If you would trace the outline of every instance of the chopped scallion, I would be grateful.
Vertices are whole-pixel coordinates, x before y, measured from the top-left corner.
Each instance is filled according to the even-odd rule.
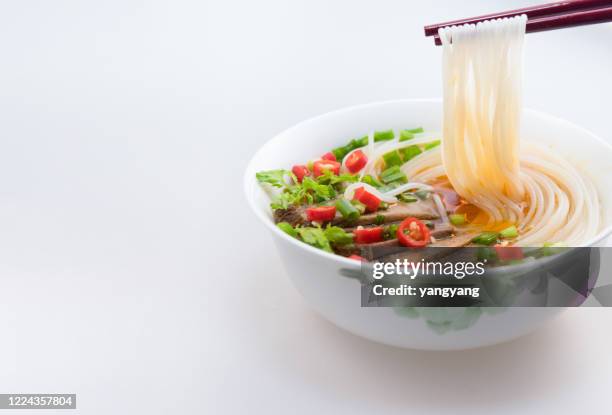
[[[429,150],[438,146],[441,142],[440,140],[436,140],[429,143],[426,143],[424,146],[424,150]]]
[[[400,138],[399,140],[400,142],[409,140],[413,138],[415,134],[423,133],[424,131],[422,127],[417,127],[419,128],[409,129],[405,129],[400,131]]]
[[[479,247],[476,253],[477,259],[480,261],[493,261],[497,259],[497,255],[495,250],[493,248],[487,247]]]
[[[332,153],[333,153],[337,160],[342,160],[348,153],[348,151],[346,151],[346,147],[339,147],[332,149]]]
[[[410,140],[414,138],[414,134],[408,130],[401,130],[400,133],[400,137],[399,141],[401,142]]]
[[[513,225],[500,231],[500,236],[503,238],[508,239],[515,238],[518,236],[518,232],[517,227]]]
[[[555,243],[549,242],[545,242],[540,250],[540,255],[543,256],[549,256],[554,255],[566,249],[565,247],[564,249],[564,244],[560,242]]]
[[[368,143],[368,135],[362,137],[351,140],[347,145],[339,147],[333,149],[332,152],[338,161],[341,161],[349,152],[358,148],[366,146]]]
[[[430,195],[430,192],[426,190],[419,190],[414,193],[418,198],[422,200],[426,200]]]
[[[355,139],[350,142],[351,147],[354,149],[366,146],[368,143],[368,135],[363,136],[363,137]]]
[[[491,245],[497,242],[499,234],[495,232],[484,232],[479,235],[473,238],[472,241],[474,243],[484,245]]]
[[[351,203],[359,212],[361,214],[365,213],[366,209],[366,208],[365,204],[362,203],[357,200],[352,200]]]
[[[397,230],[399,226],[400,225],[395,224],[391,224],[384,229],[383,234],[383,239],[387,240],[394,239],[397,237]]]
[[[466,218],[465,214],[451,214],[450,216],[449,214],[449,219],[452,224],[456,226],[464,225],[466,222]]]
[[[337,209],[341,214],[343,218],[349,221],[354,221],[359,218],[360,214],[359,210],[350,202],[343,198],[337,200],[335,205]]]
[[[370,175],[365,175],[361,180],[361,181],[370,185],[377,188],[378,188],[384,185],[383,184]]]
[[[397,196],[398,200],[399,200],[406,203],[410,203],[417,202],[418,200],[418,198],[412,194],[408,193],[402,193],[398,195]]]
[[[385,162],[386,167],[388,168],[394,166],[400,166],[404,163],[402,163],[402,159],[398,150],[394,150],[383,155],[383,158]]]
[[[416,156],[422,153],[421,149],[416,145],[411,145],[411,146],[401,149],[401,153],[404,163],[407,162]]]
[[[405,182],[407,179],[406,175],[399,169],[399,166],[393,166],[388,168],[381,173],[380,178],[384,182],[382,183],[388,184],[397,181]]]
[[[394,174],[400,171],[400,170],[399,166],[393,166],[381,172],[380,177],[382,179],[387,176]]]
[[[395,135],[392,129],[389,130],[381,131],[376,131],[374,134],[374,142],[386,141],[391,140],[393,139]]]

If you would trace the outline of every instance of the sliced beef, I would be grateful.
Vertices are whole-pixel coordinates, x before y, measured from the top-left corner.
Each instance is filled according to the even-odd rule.
[[[357,244],[356,247],[357,253],[361,256],[369,260],[380,258],[386,256],[403,252],[410,249],[400,244],[397,239],[389,240],[371,244]],[[431,230],[431,234],[436,240],[436,244],[438,239],[447,238],[452,235],[454,228],[448,224],[439,223]]]
[[[430,199],[411,203],[404,203],[402,202],[392,205],[387,209],[361,215],[357,221],[347,223],[338,212],[336,218],[331,224],[345,227],[351,227],[375,224],[378,216],[384,216],[384,223],[391,223],[400,221],[408,217],[415,217],[421,219],[434,219],[439,218],[434,202]],[[305,211],[306,206],[290,206],[286,209],[278,209],[274,211],[274,223],[287,222],[293,226],[300,225],[307,225],[308,223]]]
[[[290,223],[292,226],[303,225],[307,222],[307,218],[305,212],[305,208],[298,206],[290,206],[286,209],[275,209],[273,215],[275,223],[286,222]]]
[[[478,235],[478,233],[466,232],[455,235],[454,237],[440,240],[428,246],[434,247],[447,248],[456,248],[463,247],[469,245],[472,239]]]
[[[342,226],[354,226],[376,224],[378,215],[384,217],[384,223],[398,222],[408,217],[414,217],[420,219],[435,219],[440,217],[433,201],[429,199],[410,203],[405,203],[401,202],[392,205],[387,209],[361,215],[357,222],[347,223],[341,218],[336,219],[333,223]]]
[[[392,262],[398,259],[402,260],[406,259],[411,262],[419,261],[422,259],[429,261],[445,257],[453,253],[463,247],[468,246],[477,233],[470,233],[466,232],[457,234],[447,238],[438,240],[424,248],[411,248],[403,247],[403,250],[376,257],[369,258],[363,255],[367,259],[374,259],[385,262]]]

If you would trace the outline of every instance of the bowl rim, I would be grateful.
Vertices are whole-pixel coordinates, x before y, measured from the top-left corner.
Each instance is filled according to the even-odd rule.
[[[288,235],[279,228],[263,214],[255,203],[251,189],[257,184],[252,167],[259,154],[267,148],[272,146],[284,136],[311,123],[319,122],[323,119],[337,116],[349,112],[378,106],[407,103],[433,103],[442,102],[442,98],[402,98],[354,105],[333,110],[306,119],[276,134],[262,145],[253,155],[248,162],[243,178],[243,190],[249,206],[261,222],[273,233],[285,241],[322,257],[338,261],[343,264],[359,268],[361,264],[354,260],[332,253],[327,252],[304,243]],[[581,131],[612,152],[612,144],[585,128],[563,118],[530,108],[523,108],[523,113],[529,113],[537,117],[568,125]],[[581,246],[586,247],[593,246],[612,234],[612,224],[611,224]]]

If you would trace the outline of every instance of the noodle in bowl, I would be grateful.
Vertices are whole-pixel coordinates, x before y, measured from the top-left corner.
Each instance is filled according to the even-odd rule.
[[[338,248],[333,251],[318,221],[335,221],[337,205],[349,213],[347,206],[356,196],[359,202],[377,202],[363,218],[378,221],[368,229],[357,226],[348,237],[353,246],[391,242],[418,252],[417,248],[438,243],[416,217],[406,217],[387,241],[381,241],[385,217],[378,210],[383,202],[396,206],[425,202],[438,222],[429,223],[433,228],[456,225],[447,241],[458,244],[493,245],[499,250],[502,267],[507,266],[500,254],[509,245],[540,247],[560,243],[566,246],[603,246],[612,231],[612,147],[589,132],[563,120],[521,108],[522,53],[526,16],[510,18],[438,30],[443,47],[443,102],[432,100],[407,100],[378,103],[341,110],[298,124],[267,143],[254,157],[245,174],[245,189],[252,208],[273,233],[284,264],[297,289],[321,315],[348,331],[379,342],[402,347],[433,350],[455,350],[494,344],[527,334],[561,311],[557,308],[510,307],[498,315],[485,306],[486,313],[470,308],[478,320],[476,324],[462,307],[425,307],[419,311],[427,323],[410,319],[391,308],[360,307],[361,284],[347,276],[355,275],[363,258],[351,259]],[[312,179],[306,180],[301,162],[322,149],[342,145],[329,137],[360,137],[356,146],[339,146],[338,162],[314,161],[313,176],[321,175],[321,165],[334,168],[337,181],[349,171],[351,182],[337,189],[341,195],[335,205],[315,206],[312,193],[307,201],[306,229],[299,209],[306,185],[313,189]],[[256,171],[263,182],[283,187],[274,166],[293,165],[296,172],[292,178],[293,188],[275,196],[280,216],[273,218],[268,197],[256,180]],[[420,125],[420,133],[402,140],[402,136],[386,129],[384,138],[374,139],[380,127],[398,131],[408,125]],[[539,267],[548,257],[520,261],[520,267]],[[433,323],[455,328],[442,336],[430,329]],[[330,200],[332,192],[318,194],[319,199]],[[416,225],[404,234],[403,224]],[[274,223],[275,219],[283,222],[283,232]],[[361,235],[374,235],[371,240],[356,238]],[[333,231],[345,235],[347,231],[338,227]],[[306,232],[318,232],[318,239]],[[414,199],[406,201],[406,191]],[[294,210],[287,209],[289,199]]]
[[[256,215],[271,233],[281,260],[293,284],[315,311],[341,328],[374,341],[401,347],[429,350],[457,350],[493,344],[513,339],[533,331],[560,312],[559,308],[512,308],[501,314],[484,316],[474,325],[466,330],[449,332],[442,336],[429,330],[421,320],[413,320],[396,315],[391,308],[362,308],[359,304],[361,286],[357,281],[342,276],[342,270],[359,268],[359,264],[352,260],[311,247],[287,235],[275,226],[269,206],[269,198],[255,178],[255,172],[276,166],[300,162],[307,155],[316,156],[322,148],[332,145],[341,145],[345,137],[350,137],[385,126],[399,129],[406,125],[419,123],[427,131],[442,131],[443,106],[440,99],[406,99],[363,105],[334,111],[303,122],[281,133],[266,143],[255,155],[247,168],[244,181],[247,200]],[[581,127],[561,119],[532,110],[523,110],[520,130],[521,148],[527,149],[526,143],[532,144],[546,153],[552,153],[579,171],[582,176],[591,178],[599,199],[602,224],[600,231],[582,245],[589,246],[605,246],[612,231],[612,169],[608,166],[612,155],[612,146]],[[406,166],[420,176],[419,180],[426,183],[427,173],[435,177],[444,174],[440,151],[426,151],[414,159]],[[339,137],[336,141],[330,142],[330,137]]]
[[[522,56],[526,16],[440,29],[440,36],[443,46],[443,76],[444,84],[442,145],[417,156],[402,166],[402,170],[412,182],[428,183],[446,181],[463,198],[479,209],[485,218],[481,224],[483,228],[491,228],[499,224],[516,224],[520,235],[513,243],[524,246],[540,246],[546,243],[561,243],[567,246],[579,246],[592,239],[601,231],[603,222],[599,196],[590,177],[560,155],[534,142],[520,140]],[[363,174],[375,171],[375,163],[383,153],[432,140],[430,135],[406,142],[396,142],[383,146],[373,154]]]

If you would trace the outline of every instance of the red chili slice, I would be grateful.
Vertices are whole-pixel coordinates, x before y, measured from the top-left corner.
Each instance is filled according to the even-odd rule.
[[[355,199],[362,203],[366,206],[366,212],[373,212],[377,211],[381,203],[381,201],[378,197],[367,191],[366,191],[364,187],[361,187],[357,189],[356,188],[353,199]]]
[[[372,243],[379,242],[383,240],[383,227],[375,227],[369,228],[357,229],[353,231],[355,243],[362,244],[367,244]]]
[[[316,160],[313,166],[313,170],[315,177],[321,176],[325,170],[329,170],[336,175],[340,174],[340,165],[337,161],[325,160]]]
[[[333,220],[335,216],[336,212],[336,206],[321,206],[319,207],[312,207],[306,209],[307,219],[310,221],[325,222]]]
[[[323,160],[336,161],[337,161],[336,156],[331,152],[327,152],[321,157]]]
[[[402,221],[397,230],[397,237],[400,244],[409,247],[424,247],[430,242],[430,232],[426,225],[421,221],[413,217],[409,217]]]
[[[330,170],[333,174],[338,175],[340,170],[340,163],[335,161],[325,160],[314,161],[313,170],[314,176],[317,177],[321,176],[325,170]]]
[[[347,158],[345,163],[347,168],[351,173],[355,173],[362,169],[367,163],[368,159],[366,155],[360,150],[356,150],[350,154]]]
[[[292,167],[292,172],[296,177],[299,183],[301,183],[302,182],[304,177],[310,175],[310,172],[308,168],[304,165],[296,165]]]
[[[499,259],[503,261],[514,260],[518,260],[523,259],[524,256],[522,248],[517,246],[503,246],[498,244],[494,246],[495,250]]]

